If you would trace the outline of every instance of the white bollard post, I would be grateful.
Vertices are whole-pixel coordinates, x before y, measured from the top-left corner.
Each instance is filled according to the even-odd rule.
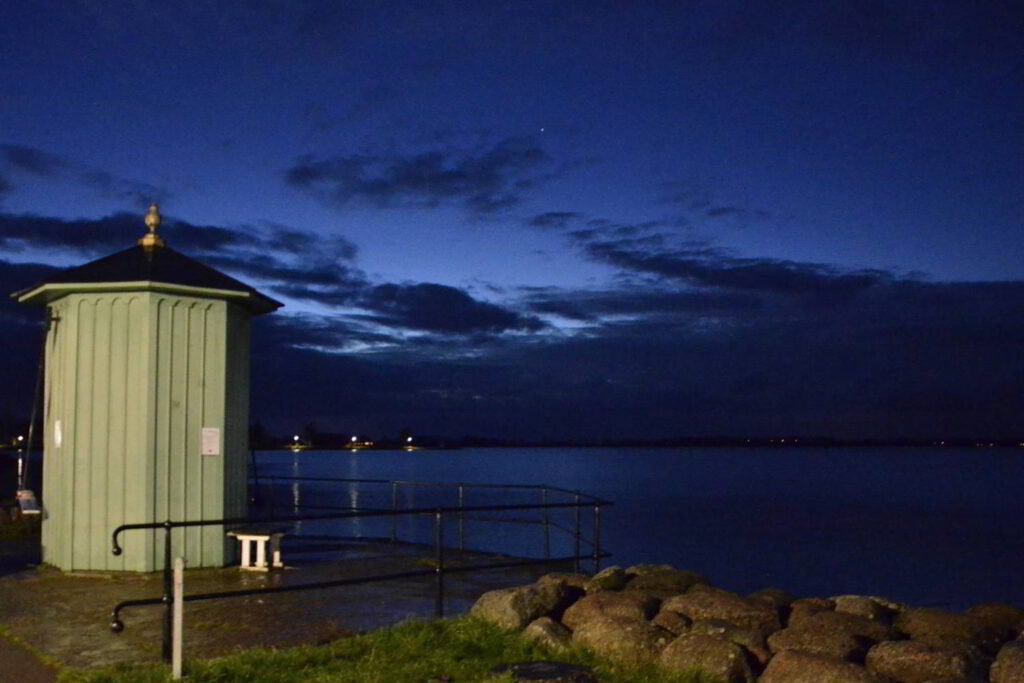
[[[183,629],[183,578],[185,562],[183,557],[174,558],[173,579],[172,632],[172,678],[179,681],[182,677]]]

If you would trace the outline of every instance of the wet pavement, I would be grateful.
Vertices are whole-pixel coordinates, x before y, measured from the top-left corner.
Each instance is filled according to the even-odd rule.
[[[109,628],[111,610],[119,601],[161,597],[163,573],[65,572],[39,565],[38,540],[0,542],[0,625],[19,641],[63,666],[90,668],[125,662],[154,662],[160,659],[163,608],[159,605],[127,608],[120,613],[125,629],[116,635]],[[186,659],[212,657],[254,647],[283,647],[324,642],[353,633],[377,629],[408,618],[433,618],[437,586],[434,575],[330,588],[187,602],[184,611],[184,642]],[[331,554],[290,558],[286,546],[283,558],[288,568],[267,573],[241,571],[237,568],[187,570],[184,595],[300,584],[433,569],[432,550],[423,547],[382,542],[341,544]],[[524,584],[557,567],[537,566],[445,574],[445,616],[465,613],[481,593],[499,587]],[[509,559],[492,555],[450,553],[444,564],[454,566]]]

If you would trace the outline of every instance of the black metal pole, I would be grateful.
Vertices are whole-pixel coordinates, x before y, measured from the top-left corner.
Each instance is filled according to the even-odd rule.
[[[172,660],[172,639],[173,587],[171,554],[172,550],[171,538],[172,534],[172,523],[169,519],[164,522],[165,537],[164,542],[164,592],[162,600],[164,607],[164,613],[162,639],[162,658],[165,663],[170,664]]]
[[[443,564],[444,560],[443,541],[443,514],[439,509],[435,514],[435,563],[436,585],[435,618],[443,618],[444,614],[444,568]]]
[[[596,575],[600,568],[601,547],[600,538],[600,505],[594,505],[594,523],[593,567],[593,571]]]

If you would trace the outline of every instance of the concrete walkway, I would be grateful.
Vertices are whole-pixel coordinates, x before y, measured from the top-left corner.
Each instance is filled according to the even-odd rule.
[[[36,655],[17,644],[0,635],[0,669],[3,673],[2,680],[17,681],[21,683],[54,683],[57,678],[57,671],[43,663]]]
[[[22,642],[63,666],[82,668],[104,667],[123,662],[155,662],[160,660],[162,606],[131,608],[123,610],[124,632],[115,635],[109,629],[111,607],[123,600],[156,597],[162,594],[162,574],[68,573],[38,565],[38,544],[0,542],[0,625]],[[432,576],[324,589],[190,602],[185,603],[185,658],[208,658],[254,647],[281,647],[317,643],[394,624],[406,618],[433,618],[436,584]],[[429,551],[414,546],[352,543],[315,562],[284,556],[288,569],[269,573],[243,572],[236,568],[188,570],[185,579],[185,595],[271,586],[285,586],[329,580],[430,569]],[[446,576],[445,616],[465,613],[480,594],[497,587],[523,584],[554,568],[535,567],[511,570],[491,570]],[[53,672],[22,648],[7,641],[0,650],[3,671],[10,665],[22,667],[25,675],[12,679],[27,683],[53,680]],[[450,555],[445,563],[481,562],[485,555]]]

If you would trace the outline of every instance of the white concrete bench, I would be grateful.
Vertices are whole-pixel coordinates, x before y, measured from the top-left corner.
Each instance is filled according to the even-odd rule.
[[[284,535],[284,531],[273,529],[238,529],[227,532],[227,535],[237,538],[241,545],[241,558],[240,569],[252,571],[268,571],[274,568],[283,568],[284,566],[281,560],[280,541]],[[250,544],[254,544],[256,550],[254,560],[250,551]],[[270,565],[267,561],[268,556],[267,551],[268,543],[270,547]]]

